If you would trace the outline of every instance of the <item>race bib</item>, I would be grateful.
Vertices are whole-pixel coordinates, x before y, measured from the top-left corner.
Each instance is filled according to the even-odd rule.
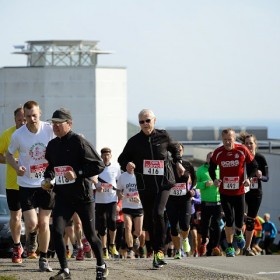
[[[138,194],[138,192],[133,192],[135,193],[130,193],[126,194],[126,198],[127,202],[135,204],[140,204],[139,192]]]
[[[223,180],[223,188],[229,190],[235,190],[239,189],[239,178],[238,176],[236,177],[224,177]]]
[[[143,174],[148,175],[164,175],[164,161],[162,160],[144,160],[143,167]]]
[[[187,191],[186,187],[186,183],[177,183],[171,188],[170,193],[170,195],[177,196],[181,196],[186,195]]]
[[[75,182],[75,179],[71,180],[66,179],[65,177],[65,173],[68,171],[73,171],[73,168],[70,166],[60,166],[58,167],[54,167],[55,175],[55,179],[56,185],[69,184],[71,184]]]
[[[253,177],[251,181],[251,183],[250,188],[253,189],[258,189],[258,178],[257,177]]]
[[[42,178],[43,180],[44,176],[44,173],[48,165],[48,163],[43,163],[41,164],[35,165],[31,165],[30,168],[30,178],[33,179],[38,179]]]
[[[114,189],[113,191],[113,185],[108,183],[101,183],[101,184],[102,189],[103,187],[102,192],[110,193],[113,193]]]

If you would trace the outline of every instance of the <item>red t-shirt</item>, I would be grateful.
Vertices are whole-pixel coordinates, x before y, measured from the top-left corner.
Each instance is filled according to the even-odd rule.
[[[245,172],[245,163],[249,163],[253,161],[254,157],[250,152],[247,147],[241,144],[235,143],[233,149],[229,151],[222,146],[216,149],[213,154],[211,159],[213,163],[219,166],[220,170],[220,178],[222,181],[220,185],[219,190],[221,194],[230,195],[240,195],[245,193],[243,182],[246,178],[244,174]]]

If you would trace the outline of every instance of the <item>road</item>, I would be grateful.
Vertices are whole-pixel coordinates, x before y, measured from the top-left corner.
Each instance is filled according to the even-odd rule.
[[[259,256],[251,257],[239,256],[232,258],[227,258],[223,256],[219,257],[206,257],[196,258],[190,257],[179,260],[167,259],[168,263],[165,267],[159,270],[151,270],[152,259],[135,259],[107,260],[110,273],[107,279],[118,280],[173,280],[191,279],[194,280],[214,279],[239,280],[251,280],[280,279],[280,255],[272,255],[270,256]],[[47,280],[51,276],[56,273],[59,268],[58,259],[50,259],[50,263],[54,270],[52,273],[43,273],[38,271],[38,260],[26,260],[21,264],[13,264],[10,259],[0,259],[0,276],[9,275],[15,276],[21,280]],[[95,259],[87,259],[83,261],[69,260],[69,267],[72,275],[72,279],[86,280],[95,279]]]

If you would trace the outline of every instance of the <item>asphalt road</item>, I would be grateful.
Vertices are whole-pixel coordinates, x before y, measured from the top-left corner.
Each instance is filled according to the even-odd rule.
[[[223,256],[219,257],[206,257],[196,258],[190,257],[179,260],[167,259],[168,264],[159,270],[155,270],[151,269],[152,259],[134,259],[108,260],[107,263],[109,270],[108,280],[144,280],[148,279],[155,280],[179,280],[183,279],[202,280],[206,279],[247,280],[251,280],[280,279],[280,255],[273,255],[269,256],[259,256],[251,257],[239,256],[232,258],[227,258]],[[58,259],[50,259],[50,264],[54,270],[53,272],[38,272],[38,260],[26,260],[21,264],[13,264],[10,259],[0,259],[0,276],[9,275],[15,276],[21,280],[40,280],[48,279],[58,271],[59,267]],[[69,267],[72,275],[72,279],[86,280],[95,279],[95,259],[87,259],[84,261],[78,261],[71,259],[69,262]]]

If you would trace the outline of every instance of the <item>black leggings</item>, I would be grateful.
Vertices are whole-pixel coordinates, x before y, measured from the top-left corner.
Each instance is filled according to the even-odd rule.
[[[165,242],[166,234],[166,223],[164,217],[164,212],[165,208],[169,195],[170,190],[164,190],[157,193],[152,193],[143,191],[139,193],[143,208],[144,212],[144,219],[143,226],[145,230],[149,232],[151,244],[155,252],[159,250],[163,251]]]
[[[188,230],[190,226],[191,212],[191,200],[186,198],[186,196],[177,197],[169,196],[169,198],[166,207],[168,218],[171,228],[171,235],[174,236],[178,236],[179,232],[179,230],[178,226],[179,226],[181,230],[186,231]]]
[[[102,248],[101,241],[98,237],[96,233],[95,226],[95,206],[94,202],[84,203],[82,202],[74,204],[61,198],[60,200],[56,195],[55,207],[53,211],[53,236],[55,245],[55,249],[62,269],[67,268],[68,266],[66,258],[66,251],[64,242],[63,238],[66,225],[68,223],[75,212],[79,215],[82,223],[84,233],[86,238],[90,244],[96,258],[97,265],[100,266],[104,264],[102,253]]]
[[[96,227],[100,236],[104,236],[106,233],[107,226],[109,230],[114,231],[116,230],[116,210],[117,202],[112,202],[110,203],[96,203]]]
[[[228,227],[232,227],[234,222],[235,222],[235,226],[240,229],[242,229],[244,223],[245,203],[245,194],[232,196],[221,194],[220,195],[222,207],[225,215],[226,226]]]
[[[220,223],[222,215],[221,212],[222,210],[221,205],[215,205],[207,206],[205,202],[201,202],[201,227],[202,243],[205,243],[207,237],[211,240],[210,244],[214,247],[218,246],[220,239],[221,234]],[[211,229],[211,235],[210,232],[210,227]]]
[[[251,190],[245,194],[245,199],[247,206],[247,216],[251,218],[256,218],[257,215],[261,204],[262,198],[262,191],[256,190]]]

